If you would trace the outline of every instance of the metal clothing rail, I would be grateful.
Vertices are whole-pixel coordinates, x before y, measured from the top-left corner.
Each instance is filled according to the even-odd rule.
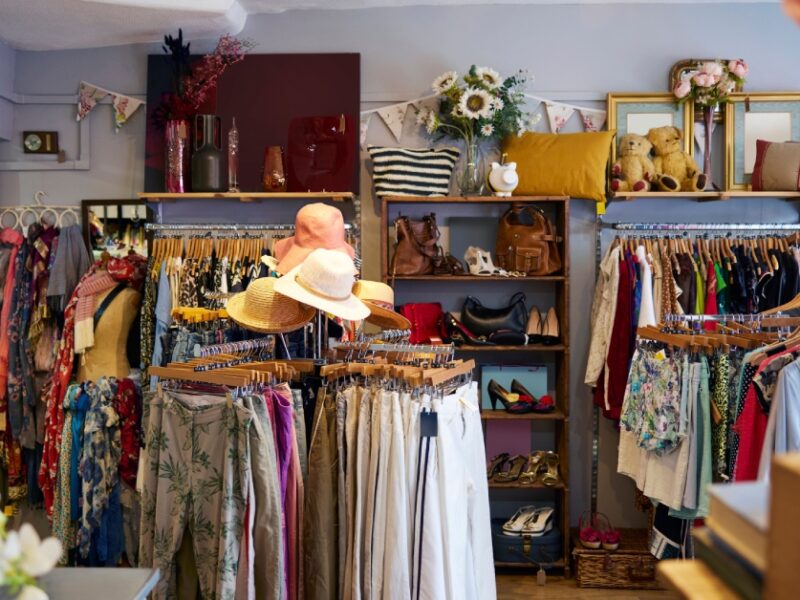
[[[221,354],[235,354],[264,349],[270,351],[274,348],[275,340],[273,336],[266,337],[204,346],[200,346],[196,347],[194,353],[195,357],[204,357],[213,356]]]
[[[598,221],[601,228],[622,231],[800,231],[800,223],[641,223],[607,222],[600,219]]]
[[[445,344],[431,345],[400,343],[371,343],[369,340],[365,342],[354,341],[342,342],[331,342],[331,349],[356,350],[360,350],[366,352],[393,352],[411,354],[453,354],[455,349],[454,344]]]
[[[231,232],[278,231],[292,231],[296,228],[294,224],[191,224],[145,223],[146,230],[157,232],[202,232],[208,234],[216,231]],[[346,231],[352,229],[352,225],[345,222],[344,227]]]

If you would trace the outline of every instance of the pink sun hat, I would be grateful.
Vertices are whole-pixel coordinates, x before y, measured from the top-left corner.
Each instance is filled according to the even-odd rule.
[[[304,261],[313,250],[320,249],[335,250],[346,254],[353,260],[355,256],[354,248],[345,241],[344,219],[341,211],[334,207],[321,203],[314,203],[302,207],[296,215],[295,228],[295,235],[279,241],[274,246],[275,257],[278,261],[277,270],[280,274],[285,274]]]

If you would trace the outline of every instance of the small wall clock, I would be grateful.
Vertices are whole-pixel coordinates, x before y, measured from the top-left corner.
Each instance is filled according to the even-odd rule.
[[[23,131],[22,136],[24,154],[59,154],[58,137],[58,132],[52,131]]]

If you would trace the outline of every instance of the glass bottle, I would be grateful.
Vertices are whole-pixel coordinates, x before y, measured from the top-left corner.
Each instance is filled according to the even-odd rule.
[[[236,124],[235,117],[233,117],[232,126],[228,133],[227,159],[228,161],[228,191],[234,193],[239,192],[238,168],[239,148],[239,133]]]

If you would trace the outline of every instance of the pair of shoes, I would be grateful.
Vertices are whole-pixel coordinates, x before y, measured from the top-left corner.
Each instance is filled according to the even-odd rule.
[[[444,316],[444,325],[446,334],[450,343],[452,343],[457,346],[467,345],[484,346],[490,346],[495,344],[483,336],[476,336],[471,332],[451,313],[447,312]]]
[[[552,529],[554,510],[552,507],[537,507],[531,505],[521,507],[502,527],[504,534],[512,536],[528,535],[532,537],[538,537],[543,535]]]
[[[500,401],[506,411],[516,414],[524,414],[532,412],[542,413],[551,412],[555,407],[555,403],[552,397],[548,395],[544,395],[538,399],[532,394],[516,379],[512,380],[511,388],[511,392],[509,392],[493,379],[488,384],[487,389],[493,409],[496,410],[497,401]],[[520,404],[524,404],[522,408],[515,406]]]
[[[465,252],[464,259],[468,266],[470,274],[478,276],[484,276],[499,275],[505,277],[509,276],[508,272],[495,266],[492,261],[490,252],[474,246],[469,246]]]
[[[511,483],[517,481],[525,485],[533,485],[539,478],[545,486],[554,486],[560,483],[559,464],[559,455],[551,451],[538,451],[527,455],[517,455],[510,457],[505,453],[492,459],[490,468],[486,471],[492,474],[488,477],[499,483]]]
[[[492,458],[487,469],[487,479],[490,480],[501,470],[503,465],[509,458],[509,453],[502,453]]]
[[[613,551],[618,549],[621,540],[621,536],[618,530],[612,527],[611,523],[607,516],[601,513],[586,511],[581,517],[579,525],[579,540],[584,547],[591,549],[598,549],[602,546],[606,550]]]
[[[559,322],[555,308],[551,307],[547,312],[544,321],[538,308],[534,306],[530,312],[528,320],[526,332],[528,336],[528,344],[535,344],[556,345],[560,340],[560,335]]]

